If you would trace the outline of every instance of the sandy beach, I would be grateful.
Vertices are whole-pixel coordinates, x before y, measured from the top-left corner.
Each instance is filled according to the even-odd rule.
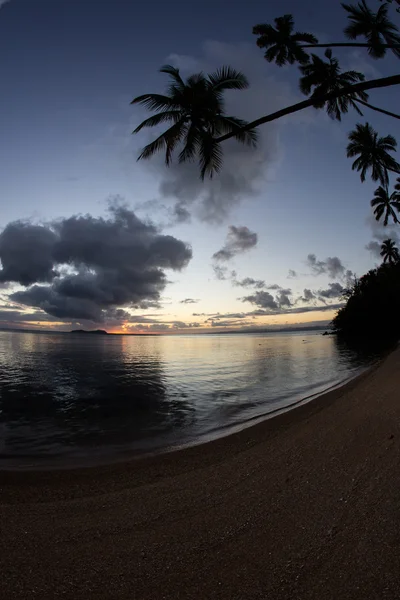
[[[400,350],[396,350],[378,365],[345,386],[292,411],[225,438],[207,444],[159,456],[144,458],[110,466],[42,472],[0,472],[0,597],[6,599],[56,598],[79,599],[268,599],[389,599],[400,598]]]

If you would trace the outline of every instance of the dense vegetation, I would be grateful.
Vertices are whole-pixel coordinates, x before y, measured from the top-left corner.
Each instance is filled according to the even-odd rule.
[[[400,321],[397,317],[398,306],[400,305],[400,255],[393,241],[389,239],[384,241],[381,247],[382,264],[378,268],[371,270],[362,277],[355,280],[353,286],[345,291],[344,295],[347,299],[346,305],[340,309],[332,324],[336,332],[346,337],[398,339],[400,335]]]

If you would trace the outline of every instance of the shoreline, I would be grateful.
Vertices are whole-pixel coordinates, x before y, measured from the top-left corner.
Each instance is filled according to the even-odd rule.
[[[2,591],[7,599],[29,600],[34,598],[167,600],[199,598],[229,600],[272,598],[276,600],[389,599],[397,597],[400,581],[400,520],[397,512],[400,501],[400,349],[395,350],[349,382],[291,410],[230,435],[200,445],[110,465],[62,470],[0,472],[0,566]]]
[[[282,416],[297,410],[303,406],[319,401],[323,402],[325,397],[348,386],[376,367],[384,360],[385,356],[375,360],[369,366],[359,368],[357,373],[351,375],[317,392],[293,401],[288,405],[276,408],[267,413],[252,417],[235,425],[228,426],[214,434],[210,433],[204,434],[194,441],[146,450],[134,452],[128,448],[119,452],[114,458],[93,458],[85,461],[82,457],[68,458],[39,458],[37,462],[31,465],[24,462],[20,465],[11,464],[7,465],[1,464],[3,458],[0,454],[0,478],[2,473],[14,472],[18,473],[63,472],[84,469],[98,469],[104,467],[114,467],[120,464],[126,465],[128,463],[159,457],[177,452],[183,452],[189,449],[211,444],[232,436],[238,435],[244,431],[260,425],[267,421],[276,419]],[[43,460],[43,464],[39,463]]]

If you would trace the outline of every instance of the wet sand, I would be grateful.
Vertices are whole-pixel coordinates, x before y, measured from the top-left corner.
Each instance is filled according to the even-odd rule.
[[[43,472],[0,472],[0,598],[27,600],[33,598],[162,600],[166,599],[256,599],[287,600],[394,599],[400,597],[400,349],[354,381],[292,411],[225,438],[206,444],[159,456],[138,459],[117,465]]]

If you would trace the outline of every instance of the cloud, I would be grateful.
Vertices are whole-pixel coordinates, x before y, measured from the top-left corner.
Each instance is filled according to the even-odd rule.
[[[306,262],[307,266],[311,269],[312,273],[317,276],[323,274],[327,274],[333,279],[338,278],[343,276],[345,272],[345,268],[341,261],[338,257],[328,257],[325,261],[317,260],[317,259],[315,254],[308,254]]]
[[[180,303],[185,304],[194,304],[199,302],[199,299],[187,298],[186,298],[182,300],[181,299]]]
[[[264,309],[278,310],[278,304],[270,293],[265,291],[258,291],[251,295],[242,298],[242,300],[250,303],[255,304]]]
[[[245,313],[211,313],[208,318],[207,321],[213,320],[226,319],[242,319],[246,317],[248,315]]]
[[[0,0],[0,8],[10,1],[11,0]]]
[[[229,270],[226,266],[214,265],[212,266],[216,279],[221,280],[229,280],[227,279],[235,280],[236,276],[236,271],[232,270],[230,272]]]
[[[295,270],[291,269],[289,269],[287,278],[289,279],[294,278],[298,277],[297,276],[297,272]]]
[[[226,261],[230,260],[235,256],[248,250],[255,247],[257,245],[258,239],[257,233],[251,231],[245,226],[239,226],[229,225],[227,237],[224,246],[218,251],[214,253],[212,258],[217,261]]]
[[[248,316],[252,315],[259,316],[268,316],[272,314],[278,315],[281,314],[298,314],[312,312],[324,312],[332,310],[337,310],[341,308],[345,303],[335,303],[333,304],[327,304],[315,306],[307,306],[303,307],[291,308],[274,312],[267,309],[258,309],[247,314]]]
[[[316,298],[314,293],[309,289],[305,288],[303,292],[303,296],[300,296],[297,301],[300,301],[306,303],[314,301]]]
[[[277,297],[277,302],[280,308],[285,307],[289,307],[292,305],[289,296],[292,294],[291,289],[281,289],[278,294]]]
[[[223,143],[224,161],[222,171],[212,179],[200,180],[197,162],[180,164],[175,160],[169,168],[165,168],[164,157],[160,155],[148,163],[148,167],[160,177],[160,192],[162,200],[176,203],[179,215],[186,208],[185,219],[192,211],[202,220],[211,223],[224,223],[234,207],[239,205],[241,201],[265,191],[265,182],[274,177],[276,169],[281,160],[281,147],[279,139],[279,132],[285,124],[302,121],[305,115],[295,115],[280,122],[274,122],[263,128],[259,128],[259,143],[256,149],[247,147],[233,140],[229,140]],[[229,91],[225,93],[227,113],[241,118],[250,120],[296,102],[301,95],[292,93],[289,82],[275,80],[274,67],[263,61],[258,50],[254,44],[229,44],[213,41],[209,41],[204,44],[201,57],[173,54],[164,61],[179,68],[184,77],[200,71],[207,73],[227,64],[245,73],[250,83],[249,89],[240,91]],[[143,144],[154,138],[157,131],[153,130],[150,136],[148,131],[141,134]],[[138,123],[143,113],[139,115],[139,109],[135,108],[138,115]],[[160,80],[160,93],[164,82]]]
[[[329,299],[342,297],[341,296],[343,295],[344,289],[340,283],[336,282],[333,282],[328,284],[328,288],[326,289],[320,290],[319,289],[318,294],[320,298],[329,298]]]
[[[233,281],[233,285],[243,287],[254,287],[258,289],[262,288],[266,285],[264,280],[257,280],[253,278],[249,277],[247,277],[241,280],[234,279]]]
[[[389,225],[385,227],[380,223],[378,223],[372,215],[367,218],[367,223],[370,227],[372,231],[373,240],[368,243],[365,247],[380,263],[382,259],[380,255],[381,245],[384,240],[390,238],[396,243],[397,247],[400,247],[400,239],[399,230],[397,225]]]
[[[376,241],[370,241],[365,247],[368,251],[372,253],[372,254],[375,258],[380,259],[381,257],[380,258],[381,243],[380,243]]]
[[[10,295],[11,300],[20,304],[38,308],[59,319],[80,319],[100,323],[109,320],[129,320],[130,314],[118,308],[145,308],[158,305],[161,293],[167,284],[165,269],[179,270],[186,266],[192,257],[191,247],[170,235],[162,235],[154,225],[142,221],[124,205],[112,203],[108,207],[109,218],[86,216],[74,216],[55,221],[45,226],[39,226],[24,222],[9,223],[0,235],[0,258],[3,266],[0,272],[0,281],[13,281],[28,288]]]
[[[53,249],[57,240],[57,236],[55,232],[46,227],[33,225],[28,222],[17,221],[7,225],[0,235],[0,258],[3,266],[0,272],[0,282],[5,283],[13,281],[25,286],[38,282],[50,282],[58,274],[54,269]]]

